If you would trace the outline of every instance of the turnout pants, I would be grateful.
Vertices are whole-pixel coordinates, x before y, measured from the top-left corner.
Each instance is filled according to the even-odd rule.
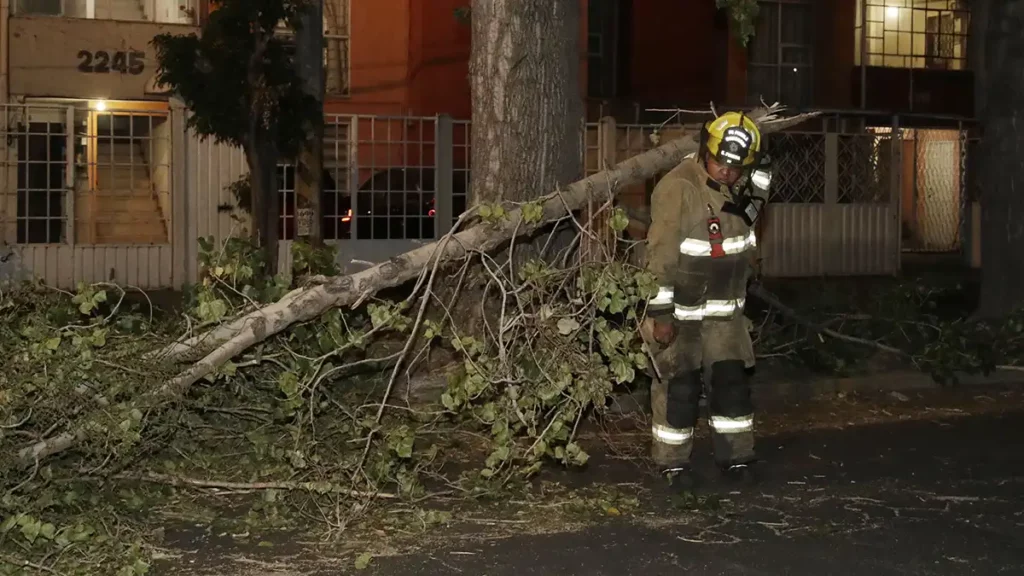
[[[745,317],[739,314],[735,319],[718,321],[676,322],[677,335],[671,343],[656,350],[654,356],[662,378],[653,377],[651,395],[653,418],[653,440],[652,455],[658,465],[667,468],[679,467],[689,463],[699,410],[699,401],[705,380],[702,376],[708,372],[710,425],[716,462],[722,466],[749,462],[754,459],[753,408],[749,378],[746,369],[754,366],[754,352]]]

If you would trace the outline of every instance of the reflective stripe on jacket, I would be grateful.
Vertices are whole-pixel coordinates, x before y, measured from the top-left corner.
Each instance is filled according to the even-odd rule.
[[[658,293],[648,301],[648,315],[665,320],[671,317],[684,322],[711,319],[730,319],[743,312],[747,282],[757,246],[756,234],[741,217],[721,211],[727,200],[727,193],[708,186],[708,174],[693,157],[687,159],[661,179],[652,194],[651,207],[652,220],[647,237],[647,269],[654,274],[659,285]],[[721,240],[714,241],[709,227],[711,217],[716,217]]]

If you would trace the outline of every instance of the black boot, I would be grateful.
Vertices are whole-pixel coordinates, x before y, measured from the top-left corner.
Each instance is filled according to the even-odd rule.
[[[740,486],[752,486],[758,483],[759,479],[751,461],[747,463],[739,463],[726,465],[722,467],[722,478],[728,483]]]
[[[664,470],[663,473],[667,481],[670,493],[678,495],[681,494],[691,494],[697,489],[698,485],[697,479],[690,466],[685,465]]]

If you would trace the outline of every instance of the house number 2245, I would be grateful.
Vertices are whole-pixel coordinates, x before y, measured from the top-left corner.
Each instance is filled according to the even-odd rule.
[[[111,53],[103,50],[96,51],[80,50],[77,55],[80,61],[77,67],[80,72],[102,74],[114,72],[138,75],[145,70],[145,53],[140,51],[119,51]]]

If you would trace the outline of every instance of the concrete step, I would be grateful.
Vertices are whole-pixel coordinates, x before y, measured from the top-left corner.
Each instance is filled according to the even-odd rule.
[[[136,214],[142,217],[147,217],[152,214],[159,218],[160,216],[159,206],[155,198],[146,196],[136,195],[137,196],[109,197],[97,197],[96,202],[98,209],[98,213],[125,213]],[[85,199],[84,202],[88,203],[89,199]]]
[[[97,178],[97,189],[107,192],[116,192],[129,195],[138,194],[152,190],[152,185],[148,178],[133,178],[129,177],[119,178],[106,178],[99,176]]]
[[[102,221],[96,223],[96,231],[97,239],[105,243],[115,242],[128,244],[161,243],[167,243],[167,233],[166,228],[162,220],[155,216],[141,218],[133,214],[112,212],[104,214]]]

